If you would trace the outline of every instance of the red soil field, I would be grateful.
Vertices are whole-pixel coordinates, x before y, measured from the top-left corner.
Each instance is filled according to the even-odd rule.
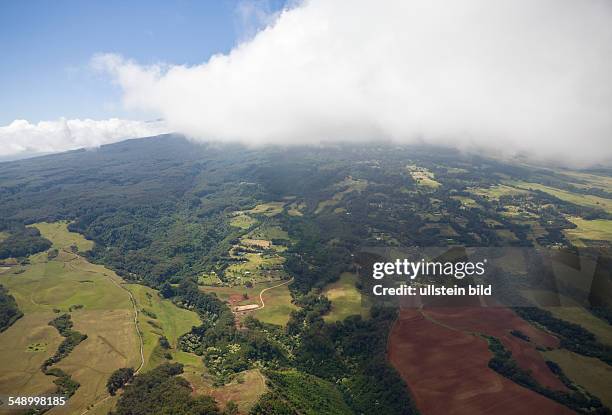
[[[450,327],[464,331],[485,334],[499,338],[507,349],[511,350],[513,358],[521,368],[531,371],[534,378],[542,385],[555,390],[568,391],[565,386],[549,369],[536,349],[536,345],[555,348],[559,347],[559,342],[557,338],[534,327],[519,317],[511,309],[500,307],[462,307],[460,308],[438,308],[425,310],[425,316]],[[510,330],[518,330],[530,337],[530,343],[510,334]]]
[[[464,322],[468,327],[467,331],[429,319],[417,309],[401,309],[400,314],[390,333],[388,348],[388,359],[407,383],[421,413],[425,415],[525,414],[552,415],[574,414],[571,410],[534,392],[520,386],[489,369],[487,365],[492,355],[484,338],[468,333],[473,327],[469,326],[469,321]],[[453,313],[440,310],[437,315],[450,319],[453,325],[458,323],[452,319]],[[492,327],[499,327],[500,322],[492,317],[495,323],[490,323]],[[487,325],[485,320],[472,323]],[[527,335],[533,334],[535,339],[537,334],[524,330]],[[502,311],[494,312],[498,320]],[[479,319],[481,315],[477,313],[472,317]],[[483,309],[483,312],[490,312],[494,309]],[[458,310],[459,313],[470,313],[464,310]]]

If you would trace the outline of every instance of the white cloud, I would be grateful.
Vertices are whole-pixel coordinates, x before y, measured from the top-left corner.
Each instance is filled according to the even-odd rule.
[[[0,126],[0,157],[5,158],[28,154],[58,152],[80,148],[90,148],[119,141],[126,138],[130,138],[152,136],[168,132],[167,126],[161,121],[147,122],[118,119],[98,120],[61,119],[57,121],[46,121],[33,124],[25,120],[16,120],[5,126]]]
[[[406,142],[420,141],[509,154],[523,153],[536,158],[580,164],[612,161],[612,24],[612,3],[608,0],[517,0],[507,1],[473,0],[450,1],[442,0],[312,0],[279,14],[275,21],[250,40],[235,47],[228,55],[217,55],[198,66],[161,65],[144,67],[115,55],[95,56],[94,64],[109,71],[123,90],[124,104],[131,109],[151,111],[166,119],[171,128],[196,139],[241,141],[250,144],[322,143],[341,140],[367,141],[380,138]]]

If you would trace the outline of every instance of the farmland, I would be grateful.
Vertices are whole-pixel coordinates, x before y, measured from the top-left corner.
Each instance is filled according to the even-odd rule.
[[[612,240],[612,220],[599,219],[593,220],[587,220],[577,217],[571,217],[568,219],[578,227],[575,229],[569,229],[565,231],[566,235],[579,246],[584,246],[583,240],[598,240],[607,241]]]
[[[71,354],[56,365],[71,375],[81,386],[65,408],[57,408],[49,413],[72,413],[83,410],[106,394],[105,383],[111,372],[120,367],[137,366],[139,362],[138,343],[133,321],[133,313],[128,294],[116,284],[121,284],[121,279],[103,266],[91,264],[81,257],[68,251],[73,244],[84,250],[92,246],[79,235],[67,231],[66,223],[54,224],[35,224],[42,234],[53,242],[55,248],[60,250],[58,256],[50,260],[45,252],[31,257],[29,265],[15,267],[0,276],[0,282],[9,289],[25,316],[14,325],[0,335],[1,365],[4,370],[0,382],[2,390],[23,393],[24,389],[36,395],[53,390],[52,379],[40,372],[40,363],[55,352],[61,338],[55,329],[47,324],[60,312],[70,312],[76,330],[88,335],[87,339],[77,346]],[[16,333],[31,333],[25,337]]]
[[[388,348],[389,359],[392,364],[409,385],[420,411],[429,415],[447,414],[449,408],[454,408],[453,413],[458,415],[480,413],[511,414],[519,413],[560,414],[569,414],[574,413],[559,404],[518,385],[489,369],[488,364],[491,354],[484,339],[467,333],[461,330],[436,323],[428,319],[416,309],[402,309],[399,318],[391,330]],[[440,371],[444,371],[444,376],[439,375]]]
[[[609,387],[612,383],[612,368],[598,359],[580,355],[567,350],[560,349],[551,351],[541,352],[545,359],[553,361],[559,365],[567,376],[574,382],[599,398],[607,407],[612,407],[612,389]]]
[[[138,321],[143,334],[145,363],[143,370],[149,370],[165,361],[164,352],[159,342],[159,338],[163,336],[169,341],[171,349],[168,351],[176,360],[181,361],[182,352],[176,350],[178,337],[187,332],[194,326],[201,324],[200,320],[195,312],[179,308],[170,301],[161,299],[156,290],[138,284],[127,284],[126,287],[133,295],[139,310]],[[184,357],[187,359],[186,363],[190,362],[188,357]]]
[[[420,186],[427,188],[432,188],[434,189],[439,187],[440,183],[434,179],[434,174],[426,168],[413,165],[408,165],[407,168],[414,181]]]
[[[507,183],[520,189],[529,190],[538,190],[549,194],[562,200],[579,205],[602,209],[609,213],[612,213],[612,199],[609,199],[597,196],[585,194],[580,194],[536,183],[519,181],[515,181]]]
[[[0,337],[2,367],[11,369],[0,376],[0,386],[4,390],[29,391],[33,394],[53,390],[52,378],[40,372],[40,363],[53,353],[61,340],[56,330],[46,324],[59,312],[71,312],[74,328],[89,337],[56,366],[68,373],[81,385],[65,409],[57,408],[50,412],[60,414],[64,411],[78,411],[98,402],[91,413],[102,413],[113,405],[114,399],[103,400],[107,395],[105,384],[110,373],[120,367],[140,367],[139,341],[133,321],[134,313],[128,293],[120,287],[121,279],[103,266],[92,264],[68,250],[75,245],[80,250],[91,249],[91,243],[78,234],[67,231],[67,223],[44,223],[35,225],[43,235],[52,241],[54,248],[60,250],[56,258],[50,259],[43,253],[32,256],[30,265],[13,267],[24,271],[17,274],[9,271],[1,276],[0,282],[8,288],[26,315]],[[176,349],[178,337],[201,323],[195,312],[178,308],[168,300],[162,300],[155,290],[141,285],[127,284],[125,288],[132,292],[139,311],[138,324],[143,334],[145,364],[143,369],[147,370],[166,360],[159,345],[159,337],[165,336],[171,345],[173,357],[178,361],[202,369],[201,359]],[[16,331],[32,333],[27,336],[15,336]]]
[[[324,316],[325,320],[331,322],[339,320],[343,320],[350,315],[358,315],[367,316],[367,311],[362,304],[362,295],[355,285],[357,282],[357,275],[347,272],[342,274],[337,282],[330,284],[323,289],[323,294],[330,300],[332,304],[330,312]]]

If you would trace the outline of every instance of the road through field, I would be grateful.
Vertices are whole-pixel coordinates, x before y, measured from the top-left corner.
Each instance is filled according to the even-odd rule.
[[[260,310],[264,308],[265,308],[265,303],[263,299],[263,293],[267,291],[290,283],[293,282],[294,278],[292,277],[291,279],[286,281],[282,283],[271,287],[265,288],[261,290],[259,296],[261,304],[261,306],[252,310]]]
[[[142,334],[138,324],[138,310],[135,298],[134,298],[132,293],[126,288],[120,284],[108,274],[104,273],[103,275],[117,287],[127,292],[133,307],[134,315],[134,325],[139,338],[140,358],[141,359],[139,367],[135,370],[135,374],[139,373],[145,363],[144,354],[144,343]],[[82,415],[86,414],[102,403],[106,401],[112,397],[109,393],[106,397],[94,403],[80,414]],[[66,261],[67,264],[74,269],[77,269],[71,261]],[[77,255],[73,253],[65,250],[61,250],[68,254]],[[92,273],[92,271],[78,269],[79,271]]]

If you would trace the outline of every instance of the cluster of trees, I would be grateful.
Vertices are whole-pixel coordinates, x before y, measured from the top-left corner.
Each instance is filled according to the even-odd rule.
[[[13,296],[9,294],[8,290],[4,286],[0,285],[0,332],[4,331],[14,323],[18,319],[23,316],[23,314],[18,307],[15,300]]]
[[[110,394],[114,396],[118,390],[122,388],[129,382],[133,379],[135,373],[133,368],[130,367],[126,368],[120,368],[113,372],[109,378],[106,385],[107,389]]]
[[[293,370],[285,371],[272,371],[268,370],[263,373],[268,380],[267,385],[270,390],[251,410],[251,415],[273,415],[322,414],[350,415],[354,413],[343,399],[342,395],[333,384],[320,378]]]
[[[42,371],[46,373],[48,368],[61,360],[65,357],[79,344],[87,338],[87,335],[72,329],[73,325],[69,314],[63,314],[49,322],[49,324],[57,329],[61,336],[65,338],[62,342],[53,356],[45,360],[42,365]]]
[[[178,363],[171,364],[165,363],[148,372],[134,376],[131,382],[124,388],[124,392],[119,399],[115,410],[110,415],[170,414],[175,415],[222,415],[214,399],[208,396],[192,397],[190,385],[184,378],[177,376],[183,372],[183,366]]]
[[[45,374],[56,378],[53,382],[56,386],[55,394],[69,398],[75,393],[80,386],[80,383],[71,378],[69,374],[58,368],[52,366],[64,358],[81,342],[88,336],[72,329],[73,325],[69,314],[64,314],[49,322],[49,325],[55,327],[58,331],[66,339],[59,345],[58,349],[53,356],[45,360],[41,366],[41,371]],[[46,412],[53,407],[32,408],[28,413],[38,415]]]
[[[0,259],[13,258],[22,258],[49,249],[52,245],[50,241],[42,237],[38,229],[24,226],[21,222],[5,220],[0,219],[0,232],[4,232],[9,235],[4,239],[0,239]]]
[[[536,323],[545,327],[552,332],[558,335],[561,339],[561,346],[576,353],[591,357],[595,357],[612,366],[612,347],[599,342],[594,335],[583,327],[579,325],[562,320],[555,317],[549,311],[541,309],[537,307],[518,307],[514,309],[518,315],[527,320]]]
[[[230,380],[236,373],[252,367],[256,362],[267,367],[278,367],[287,363],[287,356],[281,345],[267,337],[264,333],[253,330],[236,330],[234,316],[228,306],[214,295],[201,292],[193,281],[184,279],[179,286],[173,289],[174,296],[172,300],[179,306],[192,309],[198,313],[203,322],[201,326],[195,327],[179,339],[179,346],[182,350],[194,353],[202,356],[208,368],[217,378],[217,382],[222,384]]]

